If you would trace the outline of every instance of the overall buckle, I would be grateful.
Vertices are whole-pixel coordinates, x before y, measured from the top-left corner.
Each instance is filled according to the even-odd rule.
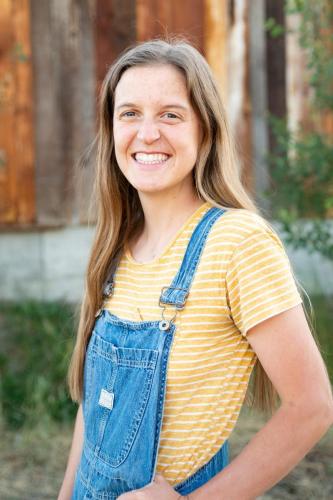
[[[171,322],[172,324],[176,318],[178,311],[184,308],[184,304],[183,306],[175,306],[175,312],[174,316],[170,319],[169,320],[164,317],[164,314],[167,307],[167,305],[173,305],[171,304],[164,304],[161,300],[161,295],[162,295],[164,290],[172,288],[178,290],[182,290],[186,292],[185,296],[185,300],[188,297],[189,293],[186,289],[178,287],[171,287],[165,286],[161,288],[161,293],[159,300],[159,307],[162,308],[162,319],[159,323],[159,329],[162,330],[168,330],[170,326]]]

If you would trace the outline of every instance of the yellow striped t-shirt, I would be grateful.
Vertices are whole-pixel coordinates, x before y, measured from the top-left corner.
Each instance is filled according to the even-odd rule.
[[[175,322],[176,329],[168,363],[166,397],[158,455],[157,470],[174,486],[187,478],[212,458],[232,432],[242,405],[256,356],[246,338],[249,329],[264,320],[302,302],[293,277],[289,261],[279,238],[262,217],[244,209],[228,209],[214,224],[209,234],[195,274],[185,308],[178,312]],[[204,214],[212,205],[206,202],[197,209],[181,228],[159,257],[148,263],[139,263],[133,259],[128,249],[123,253],[116,273],[114,294],[103,306],[120,317],[134,321],[160,320],[161,310],[158,304],[162,287],[170,285],[179,268],[192,232]],[[165,317],[170,319],[174,314],[174,307],[168,306]]]

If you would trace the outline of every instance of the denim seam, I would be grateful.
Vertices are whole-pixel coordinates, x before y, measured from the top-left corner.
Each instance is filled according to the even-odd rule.
[[[93,497],[93,498],[101,500],[116,500],[117,496],[117,494],[109,493],[99,493],[94,490],[88,483],[83,476],[80,470],[80,480],[85,487],[88,491]],[[122,478],[115,478],[113,479],[118,479],[123,480]]]

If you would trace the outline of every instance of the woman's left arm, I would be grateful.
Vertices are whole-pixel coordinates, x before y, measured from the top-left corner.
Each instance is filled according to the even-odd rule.
[[[272,487],[291,471],[314,445],[325,433],[333,422],[333,402],[331,388],[324,363],[309,328],[301,304],[264,321],[250,329],[247,333],[248,340],[281,398],[281,405],[278,410],[229,465],[204,485],[190,494],[190,500],[252,500]]]

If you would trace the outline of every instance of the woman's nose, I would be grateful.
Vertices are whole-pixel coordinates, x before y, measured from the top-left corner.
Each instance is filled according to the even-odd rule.
[[[137,134],[137,138],[143,142],[147,143],[151,143],[155,141],[160,138],[160,132],[158,127],[156,123],[155,123],[151,120],[143,120],[140,124],[139,129]]]

